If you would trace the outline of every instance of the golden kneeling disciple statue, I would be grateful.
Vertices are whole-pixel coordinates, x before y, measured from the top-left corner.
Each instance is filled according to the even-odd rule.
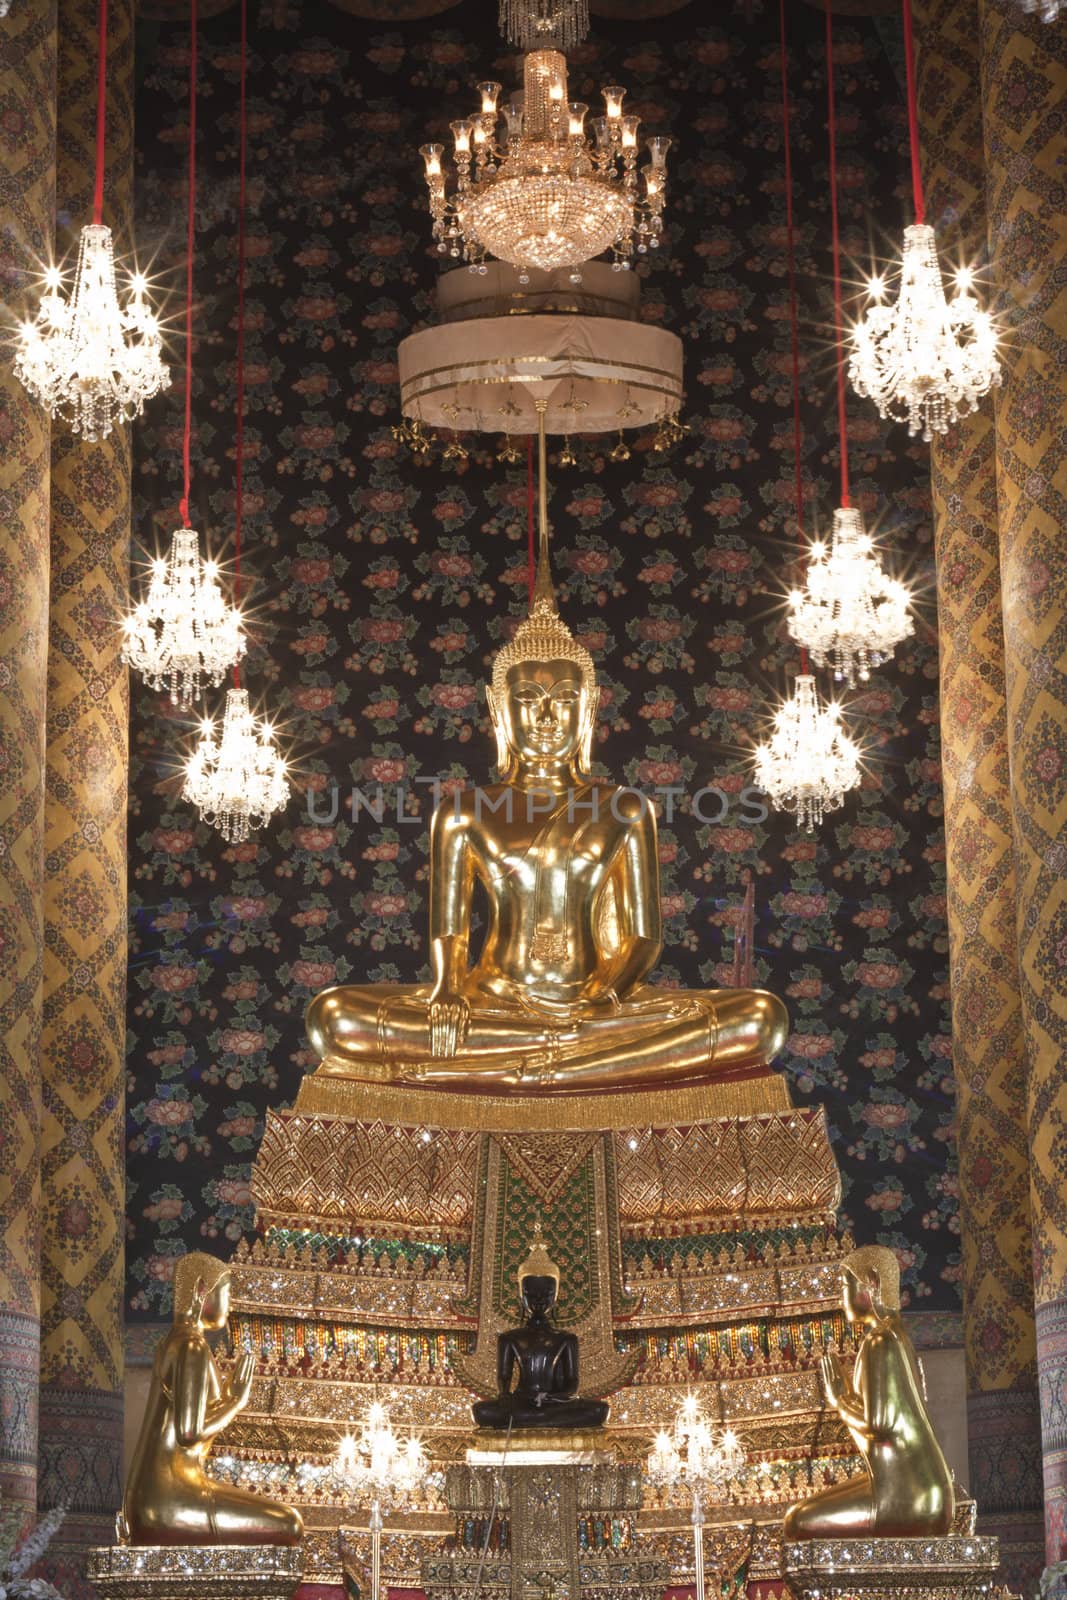
[[[785,1516],[785,1537],[795,1540],[875,1536],[891,1538],[942,1536],[950,1532],[955,1508],[953,1480],[927,1414],[920,1365],[900,1316],[899,1265],[892,1251],[872,1245],[852,1252],[843,1263],[843,1301],[848,1322],[863,1329],[850,1382],[846,1379],[836,1355],[823,1356],[822,1377],[827,1399],[844,1422],[866,1464],[867,1475],[835,1486],[790,1509]]]
[[[541,552],[532,610],[495,659],[487,700],[497,743],[499,782],[459,793],[438,806],[431,828],[430,895],[431,985],[344,985],[318,993],[307,1010],[307,1032],[321,1059],[318,1078],[369,1079],[491,1093],[526,1092],[537,1085],[556,1094],[695,1082],[765,1068],[786,1040],[788,1014],[776,996],[753,990],[688,991],[646,985],[662,949],[656,820],[652,804],[637,792],[598,783],[588,776],[598,697],[593,660],[559,617],[548,572],[543,438],[541,460]],[[485,895],[485,936],[472,959],[472,915],[477,885]]]
[[[229,1311],[230,1275],[228,1265],[204,1253],[194,1252],[179,1259],[174,1272],[174,1324],[156,1351],[149,1397],[127,1480],[119,1527],[125,1542],[135,1545],[296,1545],[302,1540],[303,1524],[299,1513],[278,1501],[216,1482],[204,1470],[213,1443],[248,1401],[254,1366],[252,1355],[241,1352],[228,1379],[222,1380],[207,1339],[207,1332],[225,1329]]]

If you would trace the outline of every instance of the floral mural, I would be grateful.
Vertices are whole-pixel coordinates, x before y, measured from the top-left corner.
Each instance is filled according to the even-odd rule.
[[[458,12],[393,26],[306,4],[250,6],[245,595],[255,628],[244,680],[282,727],[295,764],[294,796],[280,823],[230,847],[177,800],[191,720],[140,687],[133,696],[130,867],[128,1316],[152,1321],[167,1313],[174,1255],[198,1244],[227,1253],[252,1222],[248,1172],[268,1107],[288,1104],[313,1061],[301,1025],[308,998],[333,981],[413,980],[426,974],[426,849],[434,789],[485,778],[492,754],[481,687],[489,659],[522,609],[526,585],[526,462],[499,462],[500,438],[468,437],[469,460],[416,459],[394,440],[397,341],[431,316],[435,273],[416,147],[461,114],[476,79],[513,76],[494,48],[496,0],[470,0]],[[662,455],[636,434],[628,462],[609,459],[614,438],[575,439],[576,467],[552,465],[555,566],[563,611],[595,656],[603,687],[596,757],[603,770],[658,795],[665,938],[661,982],[728,983],[747,883],[756,885],[756,981],[787,998],[793,1027],[782,1063],[798,1103],[826,1105],[844,1178],[844,1214],[857,1236],[897,1250],[911,1306],[950,1311],[958,1305],[957,1211],[927,452],[853,398],[848,422],[854,498],[920,595],[917,635],[848,702],[868,753],[863,791],[806,836],[750,793],[747,752],[797,661],[782,626],[784,592],[797,577],[777,9],[749,0],[733,9],[691,6],[655,22],[601,21],[573,58],[574,93],[592,100],[596,83],[624,82],[645,124],[676,137],[665,247],[642,270],[643,313],[685,340],[688,436]],[[202,23],[192,517],[214,550],[233,555],[238,19],[236,8]],[[835,500],[837,457],[828,338],[829,248],[823,25],[818,9],[789,7],[800,287],[805,522],[827,528]],[[856,17],[835,30],[845,253],[858,270],[905,219],[904,98],[879,23]],[[188,29],[179,22],[140,24],[138,242],[177,286],[184,233]],[[137,537],[151,550],[178,524],[180,383],[136,430]]]

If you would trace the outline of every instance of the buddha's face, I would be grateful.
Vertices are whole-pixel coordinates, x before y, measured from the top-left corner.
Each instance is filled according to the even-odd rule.
[[[556,1280],[551,1276],[531,1275],[523,1278],[521,1286],[522,1301],[527,1311],[534,1316],[545,1316],[555,1303],[557,1291]]]
[[[227,1273],[219,1278],[203,1299],[200,1320],[204,1328],[216,1331],[225,1328],[228,1320],[230,1304],[230,1277]]]
[[[578,756],[589,717],[590,697],[578,664],[564,660],[547,662],[533,661],[516,663],[507,671],[503,693],[493,707],[509,750],[522,764],[569,763]]]

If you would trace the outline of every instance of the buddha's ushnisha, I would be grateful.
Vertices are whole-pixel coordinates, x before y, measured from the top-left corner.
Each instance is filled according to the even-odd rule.
[[[430,872],[430,950],[433,978],[429,985],[346,985],[321,991],[307,1009],[307,1032],[322,1061],[317,1074],[335,1079],[372,1079],[490,1093],[525,1092],[535,1085],[555,1094],[703,1081],[765,1067],[785,1042],[788,1014],[776,996],[753,990],[694,991],[651,987],[645,982],[661,954],[661,930],[656,823],[653,806],[634,791],[592,781],[589,772],[598,696],[593,659],[559,616],[550,576],[542,436],[539,564],[531,611],[495,659],[487,700],[497,745],[498,782],[446,799],[432,818]],[[472,908],[476,885],[481,885],[488,907],[480,949],[471,950]]]

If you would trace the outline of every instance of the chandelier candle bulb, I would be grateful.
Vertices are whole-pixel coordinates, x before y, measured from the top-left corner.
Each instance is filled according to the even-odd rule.
[[[936,249],[934,229],[918,222],[906,228],[895,303],[885,303],[890,289],[880,277],[872,277],[867,287],[872,303],[854,330],[848,374],[859,396],[873,399],[883,417],[907,422],[910,436],[920,433],[925,441],[976,409],[979,400],[1002,380],[992,315],[982,309],[972,291],[973,274],[965,268],[956,276],[955,295],[947,301]]]

